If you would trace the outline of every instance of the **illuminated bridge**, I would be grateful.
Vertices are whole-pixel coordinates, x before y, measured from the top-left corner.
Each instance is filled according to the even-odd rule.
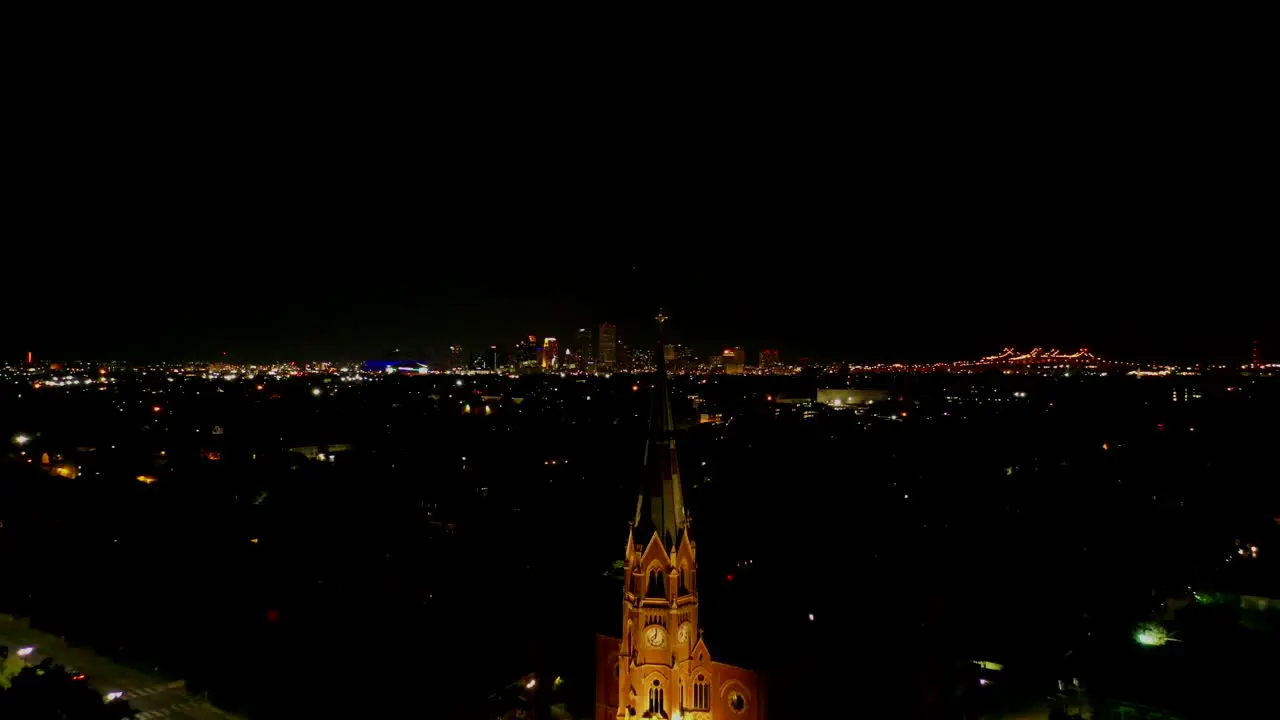
[[[994,355],[987,356],[975,361],[970,360],[947,363],[917,364],[881,364],[866,366],[851,366],[850,371],[857,372],[978,372],[1000,370],[1011,372],[1046,370],[1106,370],[1123,366],[1132,366],[1137,364],[1104,359],[1091,353],[1086,347],[1071,353],[1055,349],[1034,348],[1026,353],[1009,347]]]

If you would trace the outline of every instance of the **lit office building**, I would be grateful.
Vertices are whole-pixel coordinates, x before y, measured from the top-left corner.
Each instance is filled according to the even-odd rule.
[[[616,325],[606,322],[599,325],[598,342],[599,352],[597,356],[598,368],[607,372],[615,370],[617,360]]]
[[[592,331],[588,328],[578,328],[575,339],[574,360],[575,369],[581,371],[586,370],[595,364],[595,348],[593,342]]]
[[[559,352],[559,344],[557,338],[553,337],[546,337],[542,347],[541,367],[545,370],[555,370],[559,368],[562,361]]]
[[[732,347],[723,349],[721,355],[725,374],[742,375],[745,365],[745,353],[742,347]]]
[[[517,343],[513,359],[517,372],[524,373],[536,372],[540,365],[540,350],[537,345],[535,336],[531,335]]]

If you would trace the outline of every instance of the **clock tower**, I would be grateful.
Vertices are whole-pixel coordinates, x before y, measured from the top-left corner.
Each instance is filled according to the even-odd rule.
[[[645,447],[643,478],[634,509],[624,552],[624,576],[621,621],[622,638],[597,637],[596,720],[620,720],[632,718],[669,718],[673,720],[764,720],[765,714],[755,672],[715,661],[700,628],[697,554],[683,502],[676,443],[660,329],[666,316],[658,315],[660,341],[655,353],[657,376],[652,393],[648,440]]]

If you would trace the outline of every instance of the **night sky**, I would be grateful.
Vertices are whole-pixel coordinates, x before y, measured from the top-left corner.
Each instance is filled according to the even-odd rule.
[[[494,343],[507,350],[524,335],[569,337],[575,328],[613,321],[623,342],[650,343],[656,309],[667,311],[671,338],[707,355],[727,344],[781,349],[783,359],[954,360],[996,352],[1003,346],[1087,347],[1115,359],[1242,361],[1254,336],[1267,338],[1270,358],[1279,356],[1265,246],[1275,243],[1269,163],[1257,142],[1267,123],[1247,74],[1215,74],[1190,59],[1149,72],[1063,58],[1038,67],[993,57],[966,65],[894,66],[890,57],[852,78],[847,94],[816,75],[717,83],[715,92],[673,88],[669,116],[603,97],[590,113],[570,113],[550,95],[511,95],[503,111],[483,114],[465,138],[378,122],[374,107],[326,108],[300,123],[274,116],[261,104],[179,104],[145,127],[120,114],[134,98],[94,94],[98,122],[85,132],[74,114],[33,114],[16,159],[3,267],[7,322],[0,341],[3,357],[158,359],[361,359],[397,348],[429,359],[457,341],[470,350]]]
[[[355,222],[303,225],[177,227],[138,241],[135,251],[95,251],[46,264],[33,256],[10,282],[9,325],[2,344],[10,360],[30,349],[43,358],[210,360],[225,351],[232,360],[372,358],[398,347],[410,356],[434,359],[455,341],[471,351],[494,342],[507,351],[524,335],[571,337],[574,329],[608,320],[618,325],[619,340],[637,345],[653,342],[652,317],[661,306],[670,317],[670,340],[690,344],[702,355],[728,345],[744,345],[753,361],[760,347],[780,347],[784,359],[947,360],[978,357],[1006,346],[1087,347],[1116,359],[1241,360],[1251,339],[1271,331],[1262,286],[1237,285],[1250,269],[1236,273],[1224,259],[1216,278],[1210,257],[1142,247],[1128,251],[1095,241],[975,241],[982,249],[949,247],[947,240],[875,240],[855,222],[823,229],[725,227],[714,232],[670,227],[418,224],[388,210]]]

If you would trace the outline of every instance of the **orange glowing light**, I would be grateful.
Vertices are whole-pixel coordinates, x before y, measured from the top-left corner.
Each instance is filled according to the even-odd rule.
[[[145,484],[151,484],[155,482],[157,478],[155,476],[145,475],[140,475],[136,477],[136,480]]]
[[[153,412],[158,413],[162,412],[163,408],[160,406],[153,406],[152,408]]]
[[[633,385],[631,389],[632,389],[633,392],[637,392],[639,389],[638,385]]]
[[[256,390],[260,391],[264,390],[264,386],[262,385],[257,385],[256,388]]]

